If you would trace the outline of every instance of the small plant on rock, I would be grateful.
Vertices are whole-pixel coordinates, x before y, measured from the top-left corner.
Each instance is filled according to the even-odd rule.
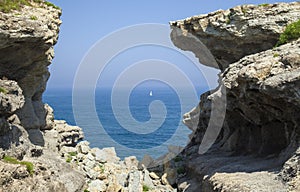
[[[77,152],[69,152],[68,154],[71,156],[76,156],[77,154]]]
[[[33,175],[34,171],[34,167],[33,163],[25,161],[20,161],[15,158],[8,156],[4,156],[3,160],[8,163],[15,164],[25,165],[27,170],[30,175]]]
[[[177,168],[177,173],[180,174],[184,174],[185,172],[185,171],[184,167],[181,167]]]
[[[143,192],[146,192],[150,190],[150,187],[146,186],[148,185],[143,185]]]
[[[0,93],[2,93],[6,94],[8,92],[5,88],[1,87],[0,88]]]
[[[46,1],[44,3],[48,6],[52,7],[56,9],[60,9],[61,8],[57,6],[50,2]]]
[[[99,165],[101,174],[104,173],[105,169],[104,165],[102,164]]]
[[[70,156],[68,156],[66,160],[67,163],[70,163],[72,161],[72,157]]]
[[[37,17],[32,15],[31,17],[30,15],[30,19],[33,20],[37,20]]]
[[[179,162],[183,160],[182,157],[178,156],[177,155],[174,159],[175,162]]]
[[[297,21],[288,25],[283,33],[280,35],[279,40],[275,46],[276,47],[287,43],[297,39],[300,37],[300,20]]]
[[[268,3],[264,3],[262,4],[257,5],[261,7],[266,7],[270,5]]]
[[[45,5],[50,6],[56,9],[60,9],[60,8],[49,2],[41,0],[0,0],[0,11],[3,12],[8,13],[12,11],[13,10],[20,10],[22,6],[26,5],[27,6],[32,6],[32,3],[44,3]]]

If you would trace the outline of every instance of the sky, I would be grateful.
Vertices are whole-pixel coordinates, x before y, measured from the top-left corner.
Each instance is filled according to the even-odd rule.
[[[97,41],[114,32],[125,27],[146,23],[150,23],[167,24],[171,21],[182,19],[195,15],[204,14],[221,9],[227,9],[237,5],[246,4],[274,3],[280,1],[272,0],[267,0],[263,1],[255,0],[227,0],[223,1],[217,0],[204,0],[200,1],[190,0],[179,1],[173,0],[129,0],[125,1],[109,0],[51,0],[49,1],[61,7],[63,13],[61,18],[63,22],[60,29],[59,40],[55,48],[55,57],[50,68],[51,76],[48,82],[48,88],[72,88],[76,72],[80,64],[84,57]],[[208,74],[212,80],[217,78],[216,71],[212,70]],[[156,54],[157,52],[149,50],[147,53]],[[279,2],[293,2],[286,0],[282,0]],[[137,54],[146,54],[142,53],[137,52]]]

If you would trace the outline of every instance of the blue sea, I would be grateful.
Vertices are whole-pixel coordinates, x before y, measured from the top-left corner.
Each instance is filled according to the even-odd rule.
[[[199,103],[198,97],[204,89],[198,88],[196,91],[197,97],[196,99],[188,94],[184,95],[180,95],[171,88],[167,86],[163,87],[159,86],[156,87],[144,85],[136,88],[130,91],[129,95],[127,89],[113,90],[110,88],[102,88],[96,89],[94,97],[94,108],[82,108],[82,111],[77,112],[77,119],[74,111],[76,102],[72,101],[72,89],[48,89],[43,96],[43,101],[51,106],[54,110],[55,119],[61,119],[66,120],[68,124],[80,126],[83,130],[85,135],[85,139],[90,142],[90,146],[102,148],[107,147],[115,147],[117,152],[118,156],[122,158],[133,155],[140,159],[146,154],[150,155],[155,158],[163,155],[168,152],[167,145],[184,146],[188,143],[188,135],[192,132],[182,124],[182,115],[187,112]],[[92,115],[96,113],[96,118]],[[81,108],[77,106],[77,110]]]

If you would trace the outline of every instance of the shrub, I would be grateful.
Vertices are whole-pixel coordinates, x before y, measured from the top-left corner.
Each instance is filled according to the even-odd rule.
[[[0,0],[0,11],[3,12],[7,13],[12,11],[13,10],[20,10],[20,8],[24,5],[31,6],[31,2],[39,3],[43,3],[56,9],[60,9],[60,8],[49,2],[41,0]]]
[[[68,154],[71,156],[76,156],[77,154],[77,152],[69,152]]]
[[[25,165],[27,170],[30,175],[32,175],[34,172],[34,167],[33,163],[25,161],[20,161],[15,158],[8,156],[4,156],[3,160],[8,163],[15,164]]]
[[[68,156],[68,158],[66,160],[67,163],[70,163],[72,161],[72,157],[70,156]]]
[[[52,7],[56,9],[60,9],[61,8],[57,6],[50,2],[46,1],[44,3],[48,6]]]
[[[101,172],[102,173],[104,173],[105,169],[104,165],[102,164],[99,165]]]
[[[287,43],[297,39],[300,37],[300,20],[297,21],[288,25],[282,34],[280,35],[279,40],[275,46],[276,47]]]
[[[35,16],[30,16],[30,19],[33,20],[37,20],[37,17]]]
[[[183,160],[182,157],[178,156],[177,155],[174,159],[175,162],[179,162]]]
[[[0,93],[2,93],[6,94],[8,92],[5,88],[1,87],[0,88]]]
[[[257,6],[264,7],[269,6],[269,4],[267,3],[262,3],[264,4],[260,4]]]
[[[177,169],[177,173],[180,174],[184,174],[185,172],[185,171],[184,167],[180,167]]]
[[[150,187],[146,186],[148,185],[143,185],[143,192],[146,192],[150,190]]]

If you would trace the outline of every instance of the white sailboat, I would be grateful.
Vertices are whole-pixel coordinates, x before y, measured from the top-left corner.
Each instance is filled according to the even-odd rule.
[[[151,96],[153,96],[153,92],[151,91],[150,90],[149,96],[153,97]]]

